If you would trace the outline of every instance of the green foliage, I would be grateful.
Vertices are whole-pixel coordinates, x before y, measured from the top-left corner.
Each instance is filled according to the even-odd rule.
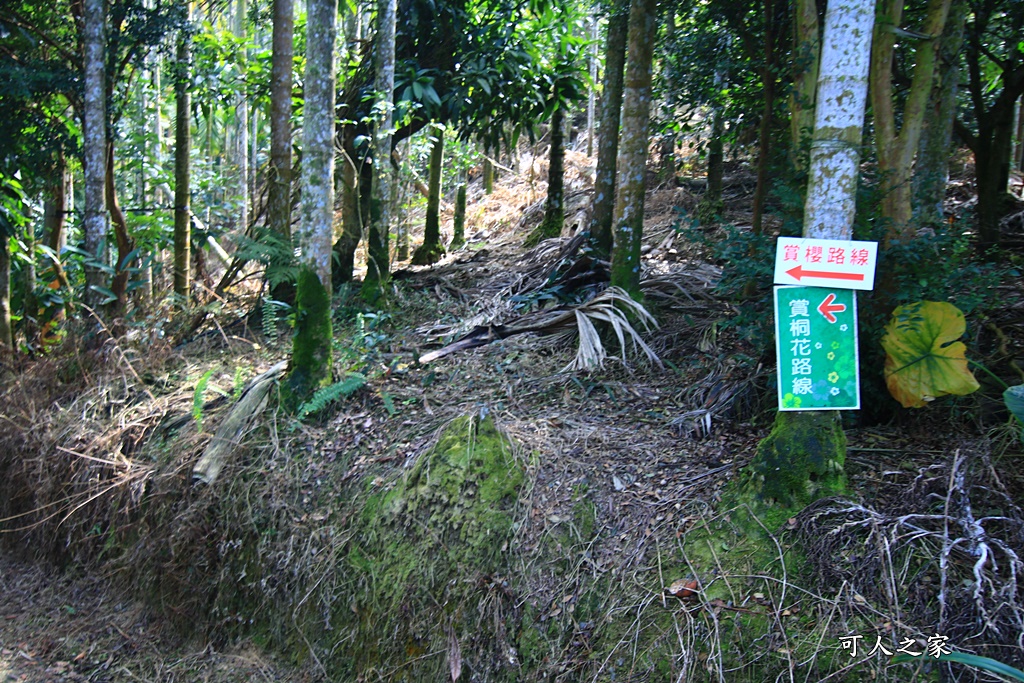
[[[286,240],[280,235],[266,228],[260,228],[252,238],[244,234],[239,239],[235,256],[240,259],[258,262],[265,267],[265,277],[271,289],[283,283],[296,283],[298,275],[298,266],[294,256],[294,248],[290,241]]]
[[[205,394],[208,383],[215,371],[213,368],[204,373],[198,381],[194,390],[192,406],[192,415],[197,425],[197,430],[201,432],[205,399]]]
[[[901,306],[895,310],[881,342],[886,352],[885,375],[890,393],[905,407],[923,407],[930,401],[947,394],[964,395],[977,390],[980,386],[967,367],[964,344],[958,341],[966,329],[963,313],[953,305],[946,302],[925,301]]]
[[[928,661],[934,659],[938,661],[955,662],[993,673],[1018,681],[1024,681],[1024,671],[990,658],[961,652],[942,653],[937,657],[927,657]],[[923,658],[905,654],[898,654],[891,660],[893,664],[920,662]]]
[[[764,234],[759,235],[748,229],[743,230],[731,225],[723,225],[718,233],[707,233],[691,220],[685,217],[677,222],[677,230],[681,230],[686,238],[711,251],[711,261],[723,268],[722,276],[716,287],[716,292],[727,300],[741,303],[734,316],[722,322],[722,327],[735,329],[741,338],[754,344],[760,349],[766,350],[773,346],[774,330],[771,314],[772,306],[772,284],[774,273],[775,237]]]
[[[298,416],[302,418],[320,412],[329,404],[341,398],[349,396],[366,384],[366,377],[359,373],[348,373],[345,378],[315,392],[309,401],[303,403],[298,410]]]

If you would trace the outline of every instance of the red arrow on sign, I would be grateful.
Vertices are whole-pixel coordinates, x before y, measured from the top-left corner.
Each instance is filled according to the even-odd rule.
[[[800,282],[802,277],[809,277],[825,279],[849,280],[862,281],[866,278],[863,273],[851,273],[824,271],[805,270],[799,265],[785,272]]]
[[[818,312],[824,316],[829,323],[834,323],[838,321],[833,313],[838,313],[846,310],[846,305],[841,303],[837,304],[833,304],[836,298],[835,293],[829,293],[817,308]]]

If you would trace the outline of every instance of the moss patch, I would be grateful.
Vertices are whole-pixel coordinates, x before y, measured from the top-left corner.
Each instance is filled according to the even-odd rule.
[[[745,483],[759,500],[778,503],[783,506],[801,508],[817,499],[842,494],[846,489],[846,478],[844,470],[846,441],[838,414],[832,411],[778,412],[773,430],[759,445],[756,455],[749,468],[750,479]]]
[[[509,441],[488,418],[461,417],[447,426],[436,443],[392,489],[371,493],[356,524],[343,571],[350,583],[344,587],[345,603],[335,606],[331,623],[341,644],[333,665],[346,675],[370,676],[371,672],[402,671],[391,680],[443,680],[449,677],[448,656],[457,641],[467,681],[481,675],[488,680],[515,680],[519,662],[514,644],[516,605],[508,585],[508,548],[513,530],[513,517],[524,475]]]
[[[303,267],[299,272],[296,293],[297,315],[292,357],[288,375],[283,387],[283,402],[286,408],[293,410],[303,401],[307,399],[318,389],[330,383],[331,373],[331,349],[332,331],[330,294],[314,272],[309,267]]]

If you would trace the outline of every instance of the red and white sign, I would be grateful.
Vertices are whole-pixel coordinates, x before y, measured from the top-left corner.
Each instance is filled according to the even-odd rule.
[[[781,285],[801,285],[862,290],[873,290],[877,251],[877,242],[832,240],[804,238],[780,237],[777,243],[774,282]]]

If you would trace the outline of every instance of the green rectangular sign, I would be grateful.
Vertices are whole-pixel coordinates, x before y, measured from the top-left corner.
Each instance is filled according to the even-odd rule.
[[[777,286],[775,290],[775,308],[779,411],[860,409],[858,356],[855,291],[847,289],[798,286]]]

